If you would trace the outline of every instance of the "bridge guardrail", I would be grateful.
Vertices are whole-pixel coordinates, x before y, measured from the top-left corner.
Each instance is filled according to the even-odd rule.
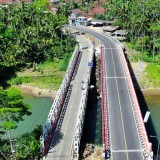
[[[129,70],[127,64],[123,51],[121,47],[122,46],[119,46],[121,59],[123,62],[125,72],[128,85],[128,87],[129,89],[132,102],[135,115],[137,126],[139,133],[142,146],[144,150],[144,155],[146,159],[146,160],[150,160],[151,144],[149,142],[148,138],[144,124],[140,108],[136,95],[136,94],[133,84]]]
[[[101,106],[102,110],[101,108],[102,112],[102,140],[105,151],[104,149],[103,153],[104,151],[104,155],[105,153],[108,158],[109,154],[109,134],[108,119],[107,106],[106,91],[106,86],[104,76],[105,78],[104,72],[105,68],[104,67],[104,47],[105,46],[101,45],[100,64],[100,71],[101,69],[100,73],[101,89],[101,98],[102,98],[101,102],[102,102]]]
[[[47,154],[53,134],[55,128],[61,111],[65,97],[69,87],[70,83],[72,79],[72,77],[77,60],[79,56],[79,52],[78,47],[76,47],[73,53],[69,64],[67,69],[66,74],[58,91],[55,98],[49,113],[47,120],[43,129],[43,132],[40,138],[40,140],[42,144],[42,148],[41,148],[43,156]]]
[[[87,72],[86,79],[84,82],[84,84],[82,88],[82,95],[80,103],[80,107],[78,113],[76,125],[75,134],[72,145],[72,154],[71,152],[73,159],[75,158],[78,159],[79,153],[80,142],[82,134],[83,129],[83,125],[84,121],[86,108],[88,93],[90,83],[90,79],[92,67],[89,67]],[[94,53],[92,52],[90,52],[89,58],[89,62],[92,63],[93,63],[93,57]]]

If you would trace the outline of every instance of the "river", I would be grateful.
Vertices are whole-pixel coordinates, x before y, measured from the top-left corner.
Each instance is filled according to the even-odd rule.
[[[148,134],[153,136],[157,136],[159,139],[160,141],[160,95],[154,95],[150,96],[145,96],[145,99],[147,104],[148,110],[149,110],[151,114],[149,115],[151,115],[149,119],[148,129],[149,133]],[[157,146],[158,142],[156,138],[150,138],[150,140],[153,144],[153,148],[155,155],[157,151]]]
[[[31,105],[32,108],[29,110],[33,113],[31,115],[27,116],[25,114],[24,119],[24,121],[21,121],[18,125],[18,126],[15,130],[11,130],[11,134],[12,138],[15,138],[19,136],[32,131],[36,126],[36,125],[40,125],[44,126],[46,120],[50,109],[52,104],[52,102],[50,98],[40,98],[28,95],[23,95],[24,99],[23,101],[28,104]]]
[[[20,122],[17,129],[12,131],[11,132],[12,137],[16,137],[25,133],[32,131],[36,125],[44,125],[47,118],[48,113],[52,104],[52,102],[50,98],[37,98],[32,96],[26,95],[24,97],[24,102],[30,104],[32,107],[31,111],[32,115],[28,116],[24,116],[24,121]],[[92,96],[89,94],[90,99],[87,106],[85,123],[84,126],[84,130],[82,139],[82,143],[88,143],[97,144],[101,145],[101,106],[100,101],[97,101],[96,97]],[[145,98],[147,105],[148,109],[151,113],[150,119],[147,126],[148,126],[149,130],[149,135],[158,136],[160,140],[160,96],[153,95],[155,96],[145,96]],[[157,150],[157,140],[154,138],[150,138],[150,140],[154,145],[153,147],[154,149],[155,154]]]

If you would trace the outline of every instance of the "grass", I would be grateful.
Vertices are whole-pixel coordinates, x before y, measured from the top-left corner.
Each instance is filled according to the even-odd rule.
[[[128,52],[129,60],[130,58],[131,62],[134,62],[143,61],[147,63],[147,68],[146,66],[145,71],[143,75],[142,79],[140,83],[143,84],[141,85],[146,87],[144,88],[155,88],[160,87],[160,67],[159,56],[160,55],[156,54],[153,62],[153,56],[144,51],[145,52],[138,51],[134,49],[133,48],[132,50],[133,46],[131,43],[127,43],[126,45]]]
[[[135,49],[134,45],[130,43],[126,43],[126,49],[127,47],[129,57],[132,62],[138,62],[139,60],[149,63],[154,63],[152,62],[157,63],[158,63],[158,58],[159,56],[157,52],[157,55],[156,53],[153,61],[153,55],[148,53],[147,51],[140,51]]]
[[[145,70],[147,79],[150,85],[150,87],[156,87],[154,88],[160,87],[160,65],[159,65],[155,63],[156,64],[148,64]]]
[[[28,69],[27,68],[20,72],[18,72],[16,73],[16,77],[8,81],[8,82],[10,85],[14,85],[25,84],[41,88],[49,89],[53,90],[57,90],[61,84],[62,81],[65,75],[65,72],[68,66],[68,65],[71,55],[69,55],[63,59],[57,60],[59,59],[55,59],[54,62],[45,62],[37,65],[35,69],[32,68]]]

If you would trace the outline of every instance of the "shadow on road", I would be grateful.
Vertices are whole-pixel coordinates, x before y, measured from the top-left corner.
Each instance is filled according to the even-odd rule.
[[[60,142],[63,138],[64,135],[59,131],[61,130],[56,130],[54,136],[50,145],[50,149],[52,149],[54,147],[59,143],[60,143]],[[49,150],[49,152],[50,152],[50,151]]]

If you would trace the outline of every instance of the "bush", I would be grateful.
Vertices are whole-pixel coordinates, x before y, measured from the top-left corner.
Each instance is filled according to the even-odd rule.
[[[17,77],[15,78],[10,80],[9,83],[9,84],[14,85],[19,85],[23,83],[29,83],[33,81],[34,80],[33,77]]]

